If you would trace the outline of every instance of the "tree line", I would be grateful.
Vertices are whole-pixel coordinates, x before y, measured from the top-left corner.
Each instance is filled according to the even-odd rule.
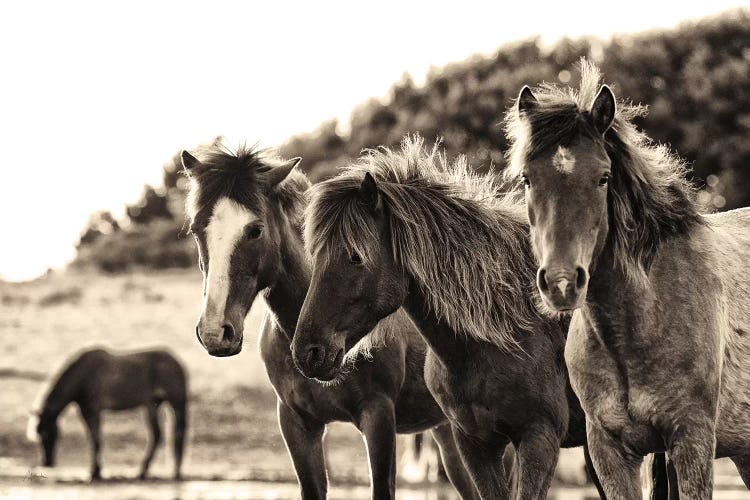
[[[408,74],[392,86],[386,97],[370,99],[356,107],[344,128],[335,120],[326,121],[313,131],[292,137],[278,148],[282,157],[303,156],[304,169],[313,182],[326,178],[366,148],[397,145],[405,134],[418,132],[430,141],[440,138],[449,155],[466,154],[474,168],[503,170],[507,145],[502,126],[503,115],[523,85],[545,81],[575,86],[578,82],[575,66],[583,55],[597,62],[616,94],[649,106],[649,113],[636,124],[656,141],[666,144],[687,161],[696,184],[702,188],[698,197],[710,209],[723,210],[750,205],[750,10],[735,10],[707,19],[682,24],[676,29],[618,36],[606,42],[593,38],[563,39],[546,48],[535,38],[504,45],[491,56],[477,56],[440,68],[431,69],[423,85],[416,85]],[[93,214],[78,243],[75,266],[91,266],[107,272],[121,272],[133,267],[162,268],[193,266],[196,261],[194,246],[184,231],[184,201],[187,184],[179,169],[179,158],[177,154],[163,166],[163,186],[145,186],[141,200],[126,209],[125,219],[118,221],[105,211]]]

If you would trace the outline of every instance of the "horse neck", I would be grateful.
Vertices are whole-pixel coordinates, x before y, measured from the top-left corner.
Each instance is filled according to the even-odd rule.
[[[643,308],[650,294],[646,286],[639,281],[628,275],[615,258],[613,245],[607,244],[592,270],[588,288],[584,312],[592,316],[598,332],[606,342],[611,341],[617,342],[631,334],[635,326],[633,322],[642,315],[638,311]]]
[[[280,246],[280,268],[275,282],[264,291],[264,298],[269,308],[274,314],[279,328],[290,343],[292,339],[302,306],[310,284],[310,271],[305,257],[300,228],[287,223],[281,223],[279,229],[281,239]]]
[[[468,343],[472,341],[466,336],[457,332],[434,313],[430,307],[424,294],[418,285],[412,281],[403,307],[432,351],[445,366],[457,368],[465,364],[468,353]]]
[[[50,390],[45,399],[42,407],[40,411],[40,415],[51,419],[56,420],[59,415],[70,403],[74,401],[77,387],[76,378],[72,377],[72,370],[77,364],[75,363],[67,368],[57,380]]]

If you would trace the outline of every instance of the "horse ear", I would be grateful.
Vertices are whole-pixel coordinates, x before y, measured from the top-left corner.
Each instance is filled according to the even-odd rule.
[[[531,110],[537,106],[538,102],[536,98],[533,93],[529,87],[525,85],[521,90],[518,97],[517,102],[517,108],[519,113],[523,113]]]
[[[269,189],[273,188],[283,181],[299,163],[301,161],[301,157],[296,157],[284,162],[282,164],[272,168],[264,174]]]
[[[381,205],[380,194],[374,177],[368,172],[366,172],[358,192],[361,201],[374,210],[379,209]]]
[[[199,160],[192,155],[187,151],[183,150],[180,155],[181,163],[184,171],[189,177],[194,170],[194,169],[201,164]]]
[[[591,111],[595,127],[599,133],[603,135],[610,127],[614,120],[616,112],[616,102],[615,97],[611,89],[606,85],[603,84],[594,100]]]

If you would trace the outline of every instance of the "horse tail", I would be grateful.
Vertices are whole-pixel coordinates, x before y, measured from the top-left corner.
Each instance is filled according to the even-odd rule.
[[[669,495],[669,485],[667,468],[666,455],[664,452],[654,454],[651,466],[652,488],[650,500],[667,500]]]

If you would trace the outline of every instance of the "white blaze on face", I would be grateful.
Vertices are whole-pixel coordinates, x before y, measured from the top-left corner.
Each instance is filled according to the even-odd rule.
[[[221,198],[215,204],[211,218],[206,229],[206,242],[209,260],[201,321],[211,334],[214,330],[219,335],[224,319],[224,310],[229,292],[230,282],[229,272],[231,257],[239,241],[243,238],[245,226],[259,217],[238,203],[226,198]]]
[[[558,283],[558,287],[562,295],[565,296],[566,290],[569,283],[570,282],[566,279],[561,279]]]
[[[565,174],[572,172],[575,167],[575,158],[571,151],[563,146],[559,146],[552,160],[554,166],[558,172]]]

